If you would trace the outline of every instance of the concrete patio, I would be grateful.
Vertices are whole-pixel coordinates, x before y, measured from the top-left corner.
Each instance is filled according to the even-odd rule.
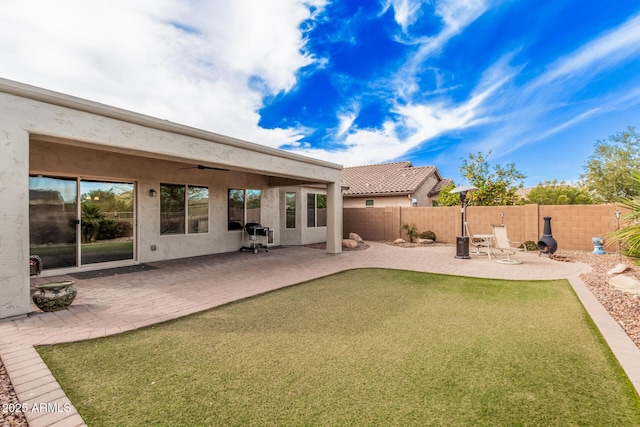
[[[636,388],[640,393],[640,350],[597,301],[578,277],[591,269],[586,264],[555,261],[532,253],[519,253],[516,257],[524,262],[519,265],[504,265],[486,257],[473,257],[468,260],[454,259],[455,247],[445,246],[400,248],[378,243],[370,243],[369,250],[345,252],[339,255],[327,255],[324,251],[300,246],[275,248],[256,254],[239,252],[152,263],[150,269],[140,272],[79,280],[70,276],[44,277],[33,278],[32,284],[62,280],[75,280],[79,295],[69,309],[45,314],[37,309],[29,315],[0,321],[0,353],[20,401],[25,404],[49,404],[48,409],[60,409],[26,414],[30,426],[78,426],[85,425],[33,346],[90,339],[119,333],[184,316],[224,304],[348,269],[372,267],[401,269],[468,276],[507,279],[568,279]]]

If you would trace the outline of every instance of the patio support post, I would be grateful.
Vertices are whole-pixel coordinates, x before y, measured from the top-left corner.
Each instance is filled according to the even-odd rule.
[[[2,269],[0,281],[0,319],[29,313],[31,309],[30,300],[29,253],[29,147],[29,132],[11,124],[12,112],[2,111],[3,121],[3,132],[0,132],[0,145],[2,152],[0,159],[0,170],[4,172],[0,176],[0,203],[4,208],[1,216],[0,227],[0,265]]]
[[[327,221],[326,252],[329,254],[338,254],[342,252],[343,219],[341,186],[339,181],[337,182],[327,184]]]

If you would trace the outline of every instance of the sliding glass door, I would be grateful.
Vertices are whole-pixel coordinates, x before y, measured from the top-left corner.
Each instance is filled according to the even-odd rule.
[[[81,180],[80,185],[80,199],[81,215],[80,219],[81,231],[81,265],[104,262],[126,260],[131,260],[134,256],[134,183],[95,181]]]
[[[31,176],[30,181],[30,253],[41,257],[45,269],[73,267],[104,262],[134,260],[135,219],[134,215],[135,185],[131,182],[81,180],[74,178]]]
[[[77,215],[78,211],[77,196],[77,179],[58,178],[38,176],[29,177],[30,255],[37,255],[42,259],[44,268],[49,269],[55,268],[72,267],[77,266]]]

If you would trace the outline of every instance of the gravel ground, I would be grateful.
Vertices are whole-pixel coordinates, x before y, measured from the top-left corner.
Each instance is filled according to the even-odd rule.
[[[640,295],[620,291],[607,284],[610,276],[606,273],[621,262],[630,267],[624,274],[640,279],[640,268],[627,258],[616,254],[594,255],[590,252],[578,251],[564,251],[560,250],[553,257],[559,262],[583,262],[592,266],[592,272],[581,276],[581,278],[593,294],[623,328],[638,347],[640,347]],[[19,404],[4,366],[0,359],[0,427],[28,427],[27,421],[22,413],[9,412],[11,405]],[[367,250],[367,245],[351,250]],[[313,245],[314,248],[323,249],[323,245]],[[404,247],[417,246],[408,244]]]
[[[12,406],[20,403],[15,394],[13,388],[6,371],[1,361],[0,362],[0,422],[1,420],[0,426],[5,427],[24,427],[29,426],[23,413],[14,411]]]
[[[640,280],[640,268],[632,259],[616,254],[595,255],[589,252],[579,251],[557,251],[558,259],[583,262],[590,265],[592,269],[591,273],[580,275],[582,279],[592,293],[626,332],[636,345],[640,348],[640,295],[621,291],[608,284],[610,277],[607,272],[622,262],[630,268],[622,274],[635,277]]]

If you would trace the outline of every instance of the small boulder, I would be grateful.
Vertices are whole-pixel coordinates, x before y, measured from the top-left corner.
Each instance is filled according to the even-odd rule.
[[[609,281],[609,284],[613,286],[617,289],[626,292],[640,294],[640,281],[634,277],[622,275],[612,277]]]
[[[350,239],[343,239],[342,242],[342,247],[347,248],[355,248],[358,246],[358,242],[354,240]]]
[[[353,240],[359,243],[364,243],[364,241],[358,234],[351,232],[353,233],[349,233],[349,239]]]
[[[612,269],[607,272],[608,275],[613,275],[622,273],[628,269],[629,268],[626,264],[622,263],[620,264],[619,264]]]
[[[417,241],[418,244],[432,244],[435,242],[431,239],[426,239],[418,238]]]
[[[404,239],[400,238],[399,238],[397,239],[392,243],[397,244],[402,244],[407,242]]]

